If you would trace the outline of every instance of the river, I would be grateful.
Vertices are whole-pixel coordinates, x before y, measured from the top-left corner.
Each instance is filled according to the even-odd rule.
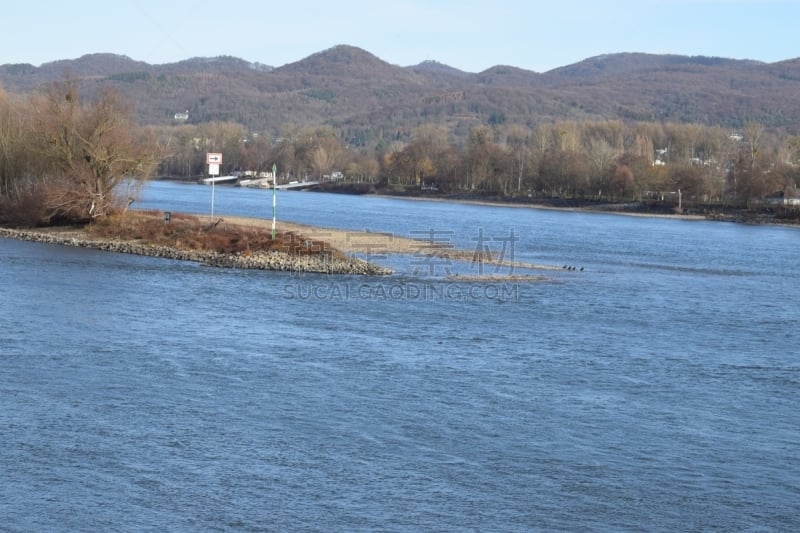
[[[278,218],[307,224],[429,238],[469,250],[489,250],[515,261],[555,265],[548,282],[458,282],[449,274],[494,273],[494,266],[373,253],[369,258],[397,269],[387,278],[361,278],[220,269],[167,260],[0,239],[0,466],[0,529],[11,531],[185,530],[197,531],[640,530],[715,530],[788,531],[800,529],[800,318],[797,301],[799,229],[792,228],[281,191],[277,192]],[[210,187],[154,181],[134,206],[209,214]],[[271,216],[271,191],[215,187],[215,215]]]

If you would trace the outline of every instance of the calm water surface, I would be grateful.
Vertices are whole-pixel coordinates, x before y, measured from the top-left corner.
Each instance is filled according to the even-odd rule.
[[[186,263],[0,239],[0,529],[10,531],[188,530],[192,531],[397,530],[709,530],[794,531],[800,529],[800,318],[797,301],[799,229],[792,229],[279,191],[278,218],[324,226],[425,235],[469,249],[487,248],[519,261],[583,267],[584,271],[554,271],[552,284],[455,283],[444,278],[447,270],[476,274],[476,264],[423,263],[415,257],[372,257],[399,270],[390,278],[370,279],[214,269]],[[138,207],[209,213],[210,188],[157,181],[146,189]],[[271,192],[216,187],[214,213],[271,217]]]

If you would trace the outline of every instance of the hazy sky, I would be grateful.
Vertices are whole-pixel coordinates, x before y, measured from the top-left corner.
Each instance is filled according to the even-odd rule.
[[[229,55],[278,67],[341,43],[358,46],[393,64],[407,66],[431,59],[474,73],[502,63],[542,72],[600,54],[622,52],[668,53],[716,56],[771,62],[800,57],[800,0],[507,0],[284,0],[280,1],[246,0],[211,1],[207,0],[75,0],[68,2],[31,1],[5,7],[0,34],[0,63],[41,63],[99,52],[118,53],[153,64],[175,62],[192,57]]]

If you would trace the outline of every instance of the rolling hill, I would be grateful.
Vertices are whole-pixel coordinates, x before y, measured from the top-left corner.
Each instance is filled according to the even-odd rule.
[[[696,122],[735,128],[748,121],[758,121],[770,128],[797,134],[800,121],[800,59],[768,64],[749,60],[629,53],[599,56],[543,73],[499,65],[478,73],[468,73],[430,60],[407,68],[390,64],[368,52],[352,46],[340,45],[277,68],[232,57],[194,58],[172,64],[152,65],[119,55],[96,54],[34,66],[27,64],[0,65],[0,82],[6,91],[27,93],[63,77],[67,72],[88,96],[111,84],[135,103],[139,119],[148,124],[175,124],[174,113],[189,110],[189,122],[230,121],[241,123],[253,130],[278,135],[283,125],[331,125],[342,130],[350,142],[359,144],[375,138],[400,137],[418,125],[433,123],[449,127],[458,137],[477,124],[517,123],[533,126],[544,121],[610,119],[649,121]]]

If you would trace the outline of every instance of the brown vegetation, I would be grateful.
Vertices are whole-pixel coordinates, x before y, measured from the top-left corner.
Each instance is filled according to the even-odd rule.
[[[7,224],[40,225],[81,222],[108,215],[126,208],[133,193],[124,187],[135,189],[138,180],[152,175],[160,157],[160,149],[152,132],[136,127],[132,120],[132,111],[116,92],[109,90],[103,92],[97,99],[87,102],[81,100],[73,83],[68,80],[50,85],[44,92],[33,94],[25,98],[0,94],[0,222]]]
[[[345,183],[323,185],[324,190],[402,192],[416,194],[461,194],[497,198],[583,200],[601,202],[659,202],[666,206],[713,205],[723,207],[748,207],[771,195],[796,197],[800,178],[800,136],[781,137],[758,123],[748,123],[740,130],[691,124],[609,121],[562,121],[530,128],[519,124],[473,127],[462,145],[443,127],[430,124],[414,129],[408,141],[396,141],[371,154],[347,147],[332,127],[288,128],[279,140],[248,136],[242,127],[230,124],[187,125],[172,131],[169,142],[170,156],[162,161],[161,174],[176,176],[202,172],[205,149],[197,149],[197,139],[206,139],[209,146],[223,146],[224,173],[232,173],[238,169],[267,170],[276,162],[282,180],[323,179],[338,170],[348,178]]]
[[[190,60],[171,65],[153,66],[106,53],[37,67],[22,65],[0,65],[0,80],[19,91],[35,91],[27,96],[0,93],[0,222],[8,224],[48,224],[96,218],[125,209],[136,182],[127,177],[148,178],[157,162],[161,176],[196,177],[206,172],[205,153],[211,151],[223,153],[222,173],[268,171],[277,164],[280,180],[318,179],[342,172],[350,190],[467,196],[528,201],[637,202],[670,207],[704,206],[742,208],[797,195],[800,182],[800,90],[800,63],[790,61],[773,64],[712,58],[634,54],[603,56],[542,74],[501,65],[475,75],[430,62],[407,68],[390,65],[361,49],[341,45],[275,70],[229,57]],[[137,115],[149,128],[134,127],[133,113],[119,93],[138,103]],[[68,68],[76,77],[40,88]],[[173,120],[174,112],[188,110],[189,121]],[[92,98],[88,102],[78,99],[78,87]]]
[[[190,123],[231,122],[275,139],[287,123],[305,127],[327,124],[340,131],[346,145],[372,148],[380,142],[405,141],[413,129],[429,122],[445,127],[461,142],[474,126],[513,123],[530,127],[555,121],[620,119],[628,121],[689,122],[740,129],[749,120],[794,135],[800,122],[800,63],[791,61],[769,64],[743,60],[647,54],[614,54],[589,59],[541,74],[507,66],[497,66],[480,73],[469,73],[431,62],[409,67],[391,65],[364,50],[349,46],[337,46],[276,69],[230,57],[198,58],[167,65],[151,65],[121,56],[98,54],[41,65],[0,65],[0,81],[9,91],[28,92],[60,78],[69,70],[81,84],[81,91],[93,97],[101,87],[112,86],[137,104],[137,115],[141,124],[172,125],[174,114],[188,110]]]
[[[310,238],[296,231],[279,231],[273,240],[270,231],[262,228],[226,222],[223,218],[212,221],[201,217],[178,213],[171,213],[168,222],[164,213],[157,211],[129,211],[129,212],[97,220],[83,228],[89,237],[113,240],[141,242],[183,250],[202,251],[211,251],[224,254],[252,254],[262,252],[279,251],[294,256],[321,255],[339,258],[345,257],[323,240]]]

